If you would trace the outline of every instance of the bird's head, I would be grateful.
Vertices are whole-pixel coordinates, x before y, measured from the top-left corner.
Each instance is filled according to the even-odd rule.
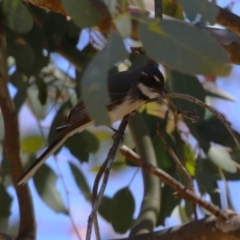
[[[158,68],[153,66],[147,66],[143,68],[141,72],[141,75],[138,80],[137,86],[140,91],[145,97],[150,98],[159,97],[164,90],[164,78],[162,74]]]

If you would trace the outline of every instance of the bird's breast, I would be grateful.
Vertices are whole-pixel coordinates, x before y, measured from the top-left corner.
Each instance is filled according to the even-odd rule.
[[[112,122],[114,122],[122,118],[126,115],[136,110],[140,107],[146,102],[142,100],[137,100],[133,101],[132,99],[127,99],[120,104],[121,105],[116,105],[109,113],[110,117]]]

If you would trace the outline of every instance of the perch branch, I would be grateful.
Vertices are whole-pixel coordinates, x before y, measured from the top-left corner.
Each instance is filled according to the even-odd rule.
[[[228,218],[227,214],[223,212],[223,211],[213,204],[206,201],[195,195],[193,191],[188,189],[179,182],[173,178],[168,174],[162,170],[146,162],[141,160],[140,156],[126,146],[122,146],[120,149],[121,154],[133,161],[136,164],[142,168],[146,171],[152,173],[165,183],[167,184],[175,190],[177,191],[178,195],[180,195],[191,202],[195,203],[204,208],[213,214],[220,221],[226,221],[229,219]]]

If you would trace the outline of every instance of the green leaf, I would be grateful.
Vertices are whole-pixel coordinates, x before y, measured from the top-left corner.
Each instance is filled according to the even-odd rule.
[[[133,215],[135,207],[135,204],[134,199],[131,192],[128,187],[125,187],[120,190],[114,195],[113,200],[113,206],[112,221],[112,225],[115,231],[122,234],[126,232],[131,226],[133,222]]]
[[[98,151],[99,146],[99,142],[95,135],[90,132],[86,130],[85,130],[80,133],[75,134],[69,138],[65,141],[64,146],[65,146],[70,150],[71,154],[72,154],[82,162],[88,161],[89,155],[89,153]]]
[[[77,185],[84,196],[86,200],[91,201],[91,191],[84,175],[81,171],[80,169],[70,162],[69,162],[72,173],[75,180],[77,184]]]
[[[201,125],[197,126],[197,131],[201,138],[205,140],[205,141],[217,143],[224,146],[228,146],[233,148],[236,147],[236,144],[232,137],[229,133],[225,126],[222,124],[216,116],[211,116],[211,117],[201,123]],[[239,139],[240,139],[240,135],[238,132],[234,131],[235,136]]]
[[[102,200],[101,201],[100,205],[98,209],[98,211],[103,218],[110,223],[111,223],[112,219],[114,203],[113,204],[113,199],[106,196],[103,196]]]
[[[18,113],[20,110],[23,104],[24,104],[27,97],[27,88],[23,88],[19,89],[13,99],[16,112]]]
[[[237,170],[237,168],[232,159],[230,154],[225,147],[218,145],[217,146],[213,145],[212,145],[209,150],[207,154],[208,158],[215,164],[226,171],[231,173],[235,173]]]
[[[47,113],[48,113],[48,105],[42,105],[39,100],[38,97],[39,92],[36,86],[30,86],[32,87],[28,87],[27,92],[27,100],[26,102],[28,106],[37,119],[43,119],[45,118]]]
[[[5,24],[11,29],[19,33],[25,33],[31,30],[33,25],[33,20],[31,15],[27,9],[24,5],[21,0],[3,0],[2,5],[3,3],[3,13]]]
[[[212,97],[219,98],[230,101],[235,102],[237,101],[237,98],[230,94],[220,89],[216,88],[207,88],[209,89],[205,89],[206,95]]]
[[[161,192],[162,199],[161,200],[161,206],[160,211],[157,222],[157,226],[161,225],[165,225],[165,219],[170,216],[175,207],[179,204],[181,200],[180,198],[176,198],[173,196],[174,192],[174,190],[167,185],[164,185]]]
[[[163,7],[162,5],[163,10],[163,14],[171,16],[176,18],[179,19],[183,20],[184,19],[182,7],[176,2],[171,0],[164,0],[162,1]]]
[[[16,64],[17,69],[21,71],[19,72],[22,72],[22,70],[30,70],[33,65],[35,60],[35,54],[34,50],[25,40],[19,39],[20,40],[13,42],[15,43],[9,42],[8,47],[8,53],[15,58]]]
[[[47,85],[42,78],[37,78],[36,83],[39,93],[38,91],[38,96],[39,102],[42,104],[40,105],[45,105],[47,101]]]
[[[5,186],[4,186],[2,182],[0,182],[0,215],[0,227],[4,226],[7,227],[6,224],[8,226],[6,218],[7,220],[10,216],[11,212],[11,208],[12,200],[13,200],[11,196],[7,191]],[[1,229],[3,229],[2,227]]]
[[[130,37],[132,25],[131,22],[130,14],[128,12],[124,12],[126,13],[119,14],[113,21],[117,29],[123,38],[127,38]]]
[[[91,118],[95,120],[96,125],[102,125],[100,124],[110,125],[110,120],[107,111],[106,106],[109,102],[109,96],[107,88],[107,81],[108,71],[115,63],[125,59],[127,57],[127,53],[122,40],[119,36],[112,32],[109,37],[108,42],[103,49],[96,54],[90,63],[87,67],[83,75],[82,80],[82,96],[84,100],[87,110]]]
[[[198,80],[197,77],[180,73],[176,71],[171,71],[169,75],[169,84],[172,92],[181,93],[189,95],[194,97],[202,101],[203,102],[205,102],[205,96],[206,98],[205,92],[201,84]],[[175,102],[178,103],[183,110],[191,111],[196,110],[199,121],[200,123],[203,119],[205,114],[205,109],[191,102],[184,100],[180,99],[176,99]]]
[[[43,164],[36,173],[33,177],[34,183],[37,191],[40,196],[45,203],[53,210],[58,213],[70,214],[68,213],[70,212],[66,208],[59,192],[56,187],[57,176],[56,175],[52,169],[45,164]]]
[[[196,168],[196,163],[194,153],[190,147],[186,144],[184,144],[183,147],[185,159],[185,166],[187,170],[191,176],[195,176]]]
[[[103,1],[108,8],[108,9],[112,16],[116,16],[118,13],[117,6],[119,6],[119,4],[118,0],[103,0]],[[121,1],[120,5],[122,3]]]
[[[215,24],[216,18],[219,12],[219,10],[218,6],[214,4],[207,0],[194,0],[196,1],[190,0],[179,0],[179,3],[182,4],[183,7],[188,19],[193,22],[196,18],[198,14],[200,14],[202,18],[206,19],[211,25]]]
[[[79,27],[84,28],[89,28],[95,26],[99,22],[101,17],[100,14],[94,5],[88,0],[63,0],[61,1],[63,5],[63,6],[67,13],[74,21]]]
[[[136,2],[137,6],[142,10],[140,11],[145,11],[146,7],[145,8],[145,4],[143,0],[136,0]]]
[[[21,152],[24,153],[35,153],[43,147],[45,143],[45,138],[43,136],[37,135],[29,135],[31,136],[27,136],[21,140]]]
[[[173,164],[172,160],[169,157],[169,155],[166,150],[165,146],[163,142],[157,134],[153,139],[153,144],[159,168],[164,169],[170,168]]]
[[[183,73],[192,74],[217,75],[228,75],[231,69],[229,57],[222,47],[210,36],[202,32],[199,28],[192,26],[180,21],[162,20],[159,24],[157,21],[149,21],[146,23],[139,22],[139,30],[140,38],[143,43],[145,49],[150,56],[158,61],[165,63],[169,67]]]

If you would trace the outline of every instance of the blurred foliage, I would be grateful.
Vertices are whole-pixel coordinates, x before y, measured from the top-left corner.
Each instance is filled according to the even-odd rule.
[[[13,100],[17,112],[27,106],[38,121],[42,134],[29,134],[23,137],[21,141],[22,156],[28,163],[36,159],[37,152],[42,148],[45,142],[51,143],[56,135],[55,129],[66,121],[71,109],[77,102],[77,96],[83,96],[85,102],[91,116],[99,124],[109,124],[109,119],[105,106],[109,99],[106,87],[106,80],[110,72],[116,72],[121,68],[138,67],[146,64],[149,56],[162,63],[165,72],[166,83],[168,91],[187,94],[195,97],[204,102],[207,96],[218,97],[203,88],[195,74],[210,75],[227,75],[231,70],[228,57],[220,45],[208,35],[202,32],[199,26],[189,26],[182,22],[166,20],[152,20],[141,14],[132,16],[128,11],[128,1],[104,1],[113,18],[113,28],[107,37],[108,41],[104,47],[105,38],[91,29],[87,31],[90,41],[80,51],[77,47],[83,29],[96,26],[100,17],[98,9],[88,1],[66,0],[62,1],[64,8],[72,20],[62,15],[39,8],[30,4],[24,4],[18,0],[3,0],[2,2],[6,37],[10,83],[16,90]],[[190,111],[196,109],[200,121],[195,125],[181,118],[167,102],[152,103],[142,107],[140,111],[143,118],[147,125],[158,162],[158,166],[177,179],[184,182],[183,178],[161,139],[157,133],[158,128],[164,136],[168,144],[177,155],[199,187],[201,194],[208,194],[213,202],[220,205],[220,194],[217,182],[222,179],[218,170],[223,168],[226,180],[240,180],[240,175],[231,159],[240,162],[240,156],[236,149],[235,143],[226,129],[215,116],[207,115],[205,109],[183,100],[174,100],[180,105],[182,109]],[[111,224],[116,232],[123,233],[130,229],[135,220],[133,216],[135,207],[135,201],[129,187],[117,191],[112,198],[104,196],[99,209],[101,216]],[[89,162],[90,156],[97,156],[100,147],[103,142],[108,141],[111,135],[108,130],[100,132],[90,129],[74,135],[63,144],[80,163]],[[34,177],[34,184],[39,195],[46,204],[57,213],[69,214],[69,210],[65,205],[61,195],[57,189],[56,184],[59,177],[48,165],[44,164]],[[179,19],[184,19],[183,10],[190,21],[195,20],[197,14],[202,14],[201,25],[208,23],[214,24],[217,13],[215,4],[206,0],[196,1],[179,1],[180,5],[170,0],[163,0],[163,12]],[[189,204],[179,206],[181,199],[173,197],[174,192],[169,186],[162,184],[161,207],[158,217],[157,225],[164,225],[167,218],[175,208],[179,207],[182,219],[191,219],[192,210]],[[7,228],[7,222],[11,215],[12,198],[7,192],[9,172],[4,170],[1,174],[0,191],[0,228],[4,233]],[[132,53],[128,54],[121,39],[130,36],[132,29],[132,19],[138,22],[138,32],[144,48],[146,52],[146,56],[137,56]],[[70,162],[70,169],[80,191],[87,201],[91,201],[91,191],[86,178],[80,167]],[[56,52],[76,67],[75,73],[76,77],[71,76],[56,67],[52,57]],[[40,121],[46,118],[53,110],[55,114],[45,140],[45,130]],[[188,139],[193,135],[197,142],[197,146],[193,147]],[[143,1],[135,0],[141,11],[145,9]],[[6,157],[3,150],[2,170],[6,169]],[[182,122],[189,131],[183,132],[177,123]],[[3,124],[0,124],[0,133],[3,134]],[[212,142],[223,146],[211,146]],[[119,166],[123,167],[123,162],[119,160]],[[3,136],[0,141],[4,144]],[[102,50],[93,47],[99,46]],[[120,8],[115,7],[120,3]],[[238,139],[240,134],[236,132]],[[54,153],[58,154],[60,149]],[[2,117],[0,112],[0,121]]]

